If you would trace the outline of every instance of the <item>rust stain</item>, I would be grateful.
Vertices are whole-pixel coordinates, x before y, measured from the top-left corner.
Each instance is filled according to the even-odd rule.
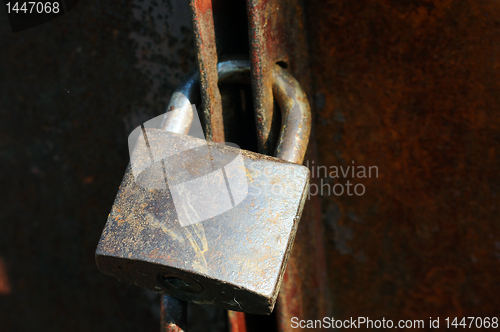
[[[94,177],[92,176],[88,176],[83,180],[83,184],[92,184],[94,181]]]
[[[6,269],[6,265],[4,259],[0,257],[0,295],[7,295],[11,293],[11,287]]]

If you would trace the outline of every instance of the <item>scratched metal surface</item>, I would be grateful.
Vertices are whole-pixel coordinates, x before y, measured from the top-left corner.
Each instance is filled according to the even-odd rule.
[[[362,196],[323,195],[323,216],[327,227],[329,272],[336,319],[367,316],[373,319],[427,319],[431,317],[498,316],[500,304],[500,227],[498,215],[499,203],[500,129],[500,69],[498,55],[500,51],[500,3],[492,1],[347,1],[310,1],[307,10],[314,76],[318,146],[321,165],[346,167],[350,165],[378,166],[379,177],[339,179],[342,184],[348,179],[365,185],[366,193]],[[334,179],[320,175],[331,185]]]
[[[159,331],[159,297],[137,287],[120,282],[99,272],[94,259],[95,248],[128,163],[127,135],[138,125],[164,111],[171,93],[182,77],[196,66],[189,9],[185,1],[90,1],[81,2],[67,14],[49,23],[15,34],[11,33],[4,7],[0,5],[0,158],[2,167],[0,217],[0,331]],[[188,320],[204,324],[191,327],[194,332],[210,328],[215,331],[224,330],[224,313],[190,307]]]

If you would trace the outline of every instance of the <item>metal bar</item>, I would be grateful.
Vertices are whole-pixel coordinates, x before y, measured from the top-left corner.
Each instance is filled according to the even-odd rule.
[[[228,310],[228,316],[229,326],[230,332],[245,332],[247,331],[246,326],[245,314],[241,312],[239,312]]]
[[[212,5],[212,0],[190,0],[191,17],[195,39],[200,77],[200,85],[202,101],[202,106],[206,121],[204,125],[205,133],[207,140],[211,140],[217,142],[225,142],[222,113],[221,98],[217,83],[218,79],[217,74],[217,65],[218,59],[216,47]]]
[[[185,302],[166,295],[161,295],[161,332],[183,332],[187,331],[187,303]]]
[[[251,44],[250,48],[252,65],[252,82],[254,105],[258,144],[260,152],[266,154],[273,154],[273,142],[275,141],[272,136],[271,127],[273,115],[272,76],[272,70],[268,69],[270,53],[272,52],[272,48],[266,46],[266,38],[269,38],[271,30],[265,29],[272,19],[272,15],[267,14],[272,10],[273,5],[273,1],[248,0],[247,3],[249,22],[249,33],[251,37]]]
[[[250,55],[252,66],[252,85],[259,150],[262,153],[272,155],[278,139],[278,134],[281,123],[273,110],[273,97],[272,92],[273,70],[274,64],[278,63],[288,68],[294,77],[304,86],[308,72],[307,42],[304,29],[303,6],[301,0],[247,0],[247,12],[249,23],[250,47]]]

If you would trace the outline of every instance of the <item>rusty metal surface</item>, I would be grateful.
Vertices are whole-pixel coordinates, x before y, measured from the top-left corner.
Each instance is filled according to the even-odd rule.
[[[379,177],[353,179],[367,188],[363,196],[325,195],[322,200],[328,245],[327,255],[336,320],[360,316],[391,319],[420,319],[473,316],[498,317],[500,285],[500,224],[498,220],[499,192],[499,150],[500,68],[499,63],[500,41],[498,32],[500,3],[492,1],[348,1],[308,1],[307,12],[311,42],[312,69],[316,93],[319,164],[324,166],[375,165],[379,171]],[[346,183],[342,177],[334,180]]]
[[[273,99],[272,86],[274,65],[279,62],[283,66],[291,70],[292,74],[301,82],[308,75],[307,70],[308,66],[306,33],[304,26],[303,3],[299,0],[286,1],[282,0],[247,0],[247,7],[250,42],[250,57],[252,64],[252,83],[259,151],[266,154],[272,154],[277,143],[279,132],[279,117],[273,116]]]
[[[498,195],[498,104],[497,27],[500,8],[496,2],[470,1],[311,1],[306,2],[313,80],[304,79],[291,62],[288,68],[303,86],[317,115],[313,125],[318,136],[319,166],[347,165],[352,160],[365,165],[379,165],[380,179],[362,180],[367,192],[362,198],[325,196],[322,205],[328,243],[327,258],[337,318],[360,315],[420,320],[423,316],[495,315],[498,304]],[[42,26],[12,36],[4,11],[0,12],[1,45],[2,167],[3,204],[1,209],[0,244],[0,330],[10,331],[136,331],[157,330],[159,321],[158,297],[101,275],[94,267],[93,250],[105,217],[123,175],[115,169],[128,163],[126,138],[132,128],[164,110],[174,86],[195,64],[189,24],[174,24],[170,18],[182,19],[179,9],[185,1],[142,2],[89,1],[79,4],[71,13]],[[278,307],[289,305],[306,319],[315,316],[317,287],[315,260],[298,258],[303,264],[291,264],[296,249],[304,245],[303,252],[313,252],[310,242],[301,242],[301,228],[307,227],[306,232],[320,233],[308,220],[319,214],[307,202],[287,271],[302,277],[284,281]],[[289,316],[281,315],[284,326],[289,326]],[[300,294],[301,304],[292,303]]]
[[[218,82],[217,71],[218,55],[216,47],[212,5],[212,1],[208,0],[190,0],[190,5],[193,30],[195,37],[196,52],[198,60],[198,64],[200,79],[200,85],[202,97],[202,106],[206,121],[204,126],[206,138],[216,142],[225,142],[222,112],[221,98],[217,82]]]
[[[226,141],[224,123],[222,112],[222,103],[218,84],[217,71],[217,61],[224,60],[228,56],[232,58],[236,55],[240,56],[244,59],[248,59],[248,43],[247,20],[244,1],[222,0],[215,1],[199,0],[191,0],[191,9],[195,38],[195,42],[201,79],[201,85],[203,92],[204,111],[206,120],[204,128],[208,139],[212,139],[212,130],[215,134],[214,141],[219,142]]]
[[[187,304],[180,300],[165,295],[161,295],[161,313],[160,332],[187,332]]]

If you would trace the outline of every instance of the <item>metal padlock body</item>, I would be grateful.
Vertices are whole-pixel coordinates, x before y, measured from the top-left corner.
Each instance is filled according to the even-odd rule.
[[[306,167],[280,159],[215,143],[208,142],[210,150],[221,155],[242,155],[249,195],[233,208],[214,217],[186,226],[181,225],[169,189],[147,189],[137,184],[130,165],[127,170],[99,243],[96,253],[96,260],[100,270],[121,280],[187,301],[256,314],[269,314],[273,309],[309,187],[309,171]],[[187,149],[178,146],[193,147],[201,144],[199,139],[184,135],[169,134],[176,144],[164,144],[165,132],[158,130],[148,130],[148,138],[152,146],[162,146],[163,151],[158,154],[167,164],[170,156]],[[199,165],[194,170],[209,168],[209,165]],[[157,182],[164,180],[160,173]],[[158,145],[155,140],[162,141]]]

